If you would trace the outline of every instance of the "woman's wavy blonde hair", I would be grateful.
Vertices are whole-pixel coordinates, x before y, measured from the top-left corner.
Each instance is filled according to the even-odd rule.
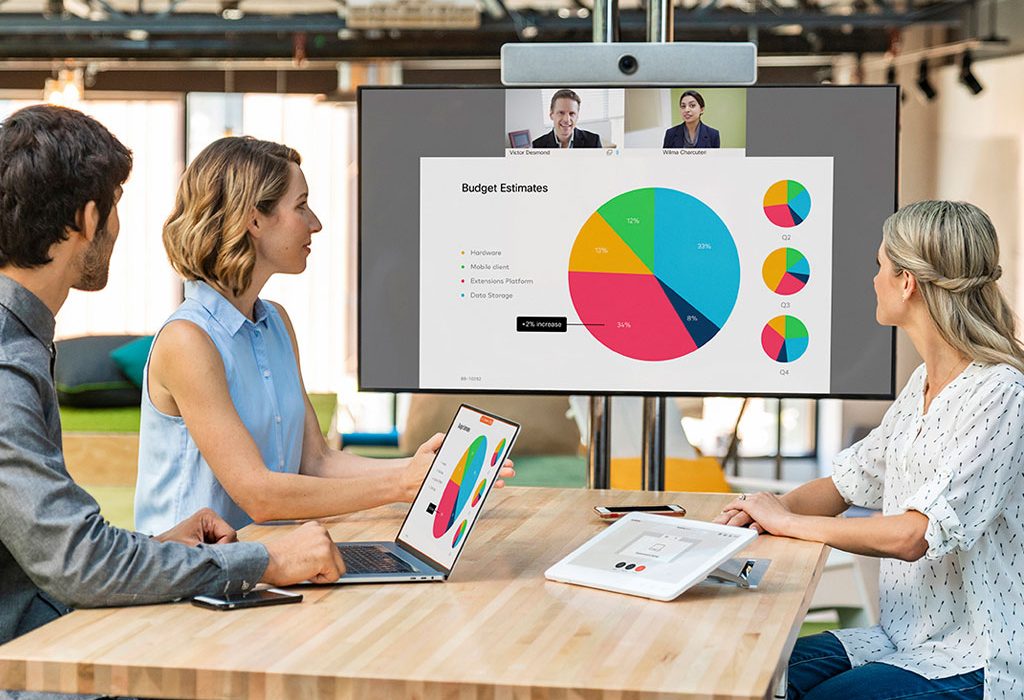
[[[255,249],[247,229],[254,209],[268,215],[287,190],[290,163],[301,164],[301,158],[296,151],[284,145],[244,136],[222,138],[208,145],[186,168],[177,190],[174,209],[163,226],[163,242],[173,268],[186,279],[203,280],[240,296],[249,285],[256,259]]]
[[[991,220],[981,209],[968,203],[944,201],[922,201],[904,207],[888,218],[883,225],[883,244],[897,274],[907,271],[914,276],[931,317],[945,340],[965,356],[975,361],[992,364],[1005,363],[1024,372],[1024,349],[1016,337],[1016,318],[996,282],[1001,277],[998,238]]]

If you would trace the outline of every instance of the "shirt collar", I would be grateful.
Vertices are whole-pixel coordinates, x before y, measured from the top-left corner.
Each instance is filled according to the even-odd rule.
[[[258,298],[254,305],[254,322],[250,320],[219,292],[203,280],[186,280],[185,285],[185,298],[195,300],[209,312],[214,319],[233,336],[246,324],[255,325],[266,325],[267,313],[265,303]]]
[[[556,148],[561,148],[555,129],[555,127],[553,127],[551,132],[556,144]],[[576,131],[576,128],[574,128],[570,136],[569,144],[568,148],[573,148],[574,139]]]
[[[5,275],[0,274],[0,305],[6,308],[25,325],[28,330],[45,345],[49,347],[53,342],[55,327],[55,318],[50,310],[38,297],[23,286]]]

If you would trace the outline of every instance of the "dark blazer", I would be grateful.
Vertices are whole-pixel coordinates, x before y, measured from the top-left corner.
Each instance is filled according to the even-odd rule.
[[[601,148],[602,146],[599,134],[576,128],[573,135],[572,148]],[[532,144],[533,148],[550,149],[559,148],[553,130],[533,140]]]
[[[719,131],[701,122],[698,126],[697,136],[695,145],[691,147],[697,149],[720,148],[720,136]],[[685,139],[684,132],[686,128],[685,123],[666,129],[664,140],[663,148],[684,148]]]

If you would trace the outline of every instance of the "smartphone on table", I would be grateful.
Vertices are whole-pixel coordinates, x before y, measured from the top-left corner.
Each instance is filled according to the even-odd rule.
[[[218,610],[230,610],[272,605],[295,603],[301,602],[303,596],[299,593],[295,593],[275,588],[265,588],[244,593],[221,596],[202,595],[193,597],[191,602],[196,606]]]
[[[637,512],[671,516],[682,517],[686,515],[686,509],[680,505],[676,504],[658,504],[656,505],[624,506],[595,506],[594,509],[600,518],[610,520],[615,520],[629,513]]]

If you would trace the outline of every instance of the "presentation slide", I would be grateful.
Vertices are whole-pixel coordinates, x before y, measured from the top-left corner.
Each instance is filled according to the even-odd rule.
[[[423,389],[692,392],[824,394],[830,392],[830,340],[832,336],[833,162],[829,157],[704,158],[681,163],[671,159],[633,156],[595,159],[509,158],[422,158],[420,163],[419,376]]]
[[[878,323],[873,282],[883,222],[896,209],[899,91],[893,86],[694,86],[650,87],[550,85],[527,88],[367,87],[359,92],[359,147],[358,376],[362,391],[874,398],[893,398],[895,387],[895,331]]]
[[[519,428],[500,419],[463,406],[459,411],[401,529],[398,539],[446,568],[451,568],[461,549],[499,470],[510,450]]]

